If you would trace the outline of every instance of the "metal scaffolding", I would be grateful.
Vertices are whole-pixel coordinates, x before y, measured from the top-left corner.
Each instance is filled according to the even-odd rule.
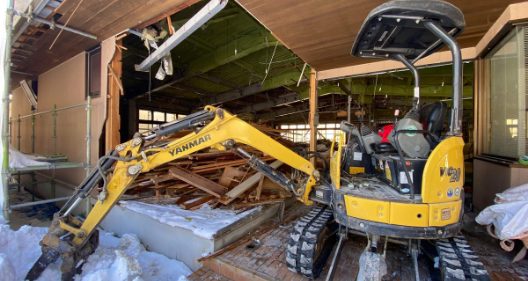
[[[3,82],[4,87],[0,98],[2,105],[1,107],[2,115],[0,119],[1,135],[1,149],[2,159],[0,175],[1,173],[1,180],[0,184],[2,188],[2,210],[5,221],[9,221],[9,195],[8,191],[9,171],[9,126],[8,122],[9,116],[9,98],[11,54],[11,40],[13,24],[13,15],[10,11],[14,8],[14,0],[7,0],[7,8],[4,12],[6,13],[5,34],[5,40],[0,43],[4,45],[4,54],[3,69],[4,73]]]
[[[42,200],[14,205],[7,205],[8,210],[49,203],[67,200],[70,197],[64,197],[56,198],[56,184],[67,186],[72,188],[76,188],[76,186],[66,182],[56,179],[55,171],[61,169],[84,168],[87,175],[90,171],[91,151],[91,98],[88,97],[86,103],[84,103],[58,108],[54,105],[53,109],[30,114],[13,118],[9,122],[10,132],[13,132],[13,126],[17,127],[17,132],[16,139],[17,149],[21,151],[21,141],[22,137],[21,130],[21,126],[22,120],[31,120],[31,153],[35,153],[36,134],[36,120],[37,116],[50,115],[52,119],[51,133],[53,152],[55,155],[57,152],[57,141],[58,137],[57,128],[57,118],[61,112],[79,108],[84,108],[86,113],[86,154],[86,158],[85,162],[71,162],[67,161],[59,162],[45,162],[41,165],[18,168],[10,168],[9,171],[10,176],[17,176],[17,183],[9,186],[16,186],[20,191],[21,183],[21,176],[28,173],[31,177],[31,191],[34,191],[36,186],[39,184],[49,183],[51,190],[51,199]],[[37,175],[46,178],[46,181],[37,181]],[[46,170],[52,171],[51,175],[39,172]]]

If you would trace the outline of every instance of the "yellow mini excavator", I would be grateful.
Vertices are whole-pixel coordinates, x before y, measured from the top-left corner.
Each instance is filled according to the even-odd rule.
[[[464,144],[461,134],[461,113],[462,63],[460,50],[454,38],[464,28],[464,16],[455,6],[442,1],[402,0],[388,2],[373,10],[365,21],[351,51],[355,56],[399,60],[414,74],[415,85],[412,109],[395,124],[388,142],[384,142],[366,126],[357,127],[344,121],[341,125],[341,133],[332,143],[329,173],[320,174],[310,162],[225,110],[210,106],[183,119],[162,125],[146,136],[137,135],[131,140],[119,145],[109,154],[99,159],[97,167],[80,185],[75,193],[55,216],[47,233],[41,242],[42,254],[25,277],[29,280],[36,280],[47,266],[61,258],[62,280],[71,280],[80,269],[83,262],[98,246],[98,237],[96,228],[138,175],[149,171],[163,164],[209,147],[232,150],[247,160],[251,166],[294,194],[304,204],[312,206],[312,210],[296,222],[286,246],[286,262],[289,269],[313,279],[320,274],[333,247],[337,243],[329,272],[330,278],[346,234],[367,235],[369,243],[360,260],[366,261],[358,276],[358,280],[379,280],[383,274],[384,255],[380,253],[382,243],[389,241],[407,245],[413,262],[416,281],[420,280],[417,259],[420,254],[430,257],[435,271],[441,280],[489,280],[486,270],[460,233],[463,212]],[[453,97],[448,132],[442,132],[444,120],[447,115],[446,105],[441,102],[421,107],[419,77],[414,62],[445,46],[450,49],[453,57]],[[240,144],[251,146],[277,159],[299,171],[294,178],[287,177],[244,149]],[[100,187],[97,201],[85,219],[74,216],[71,212]],[[165,137],[183,130],[194,130],[186,136],[169,142]]]

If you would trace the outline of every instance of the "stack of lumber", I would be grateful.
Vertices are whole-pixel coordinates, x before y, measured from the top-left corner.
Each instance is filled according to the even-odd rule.
[[[127,194],[134,198],[144,202],[162,204],[175,204],[185,209],[193,210],[199,208],[206,203],[213,207],[220,207],[225,206],[235,209],[243,209],[255,206],[280,202],[291,196],[289,192],[271,181],[250,167],[247,160],[240,157],[230,151],[207,151],[193,154],[185,158],[176,160],[139,176],[129,188]],[[269,156],[263,155],[256,151],[251,151],[274,168],[287,169],[285,165]]]

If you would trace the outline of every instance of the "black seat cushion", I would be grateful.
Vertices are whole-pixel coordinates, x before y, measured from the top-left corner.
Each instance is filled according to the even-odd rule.
[[[422,106],[419,113],[420,117],[419,118],[424,130],[428,131],[430,134],[425,136],[426,138],[432,146],[436,146],[440,140],[447,114],[448,110],[447,104],[443,102],[435,102]]]
[[[396,152],[396,150],[391,143],[379,143],[375,145],[375,149],[376,153],[392,153]]]

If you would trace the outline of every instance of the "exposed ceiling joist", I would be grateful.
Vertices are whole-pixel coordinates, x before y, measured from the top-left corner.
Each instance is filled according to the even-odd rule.
[[[278,75],[273,77],[268,78],[262,82],[256,83],[241,89],[229,91],[224,93],[217,94],[203,100],[207,104],[217,104],[226,102],[250,96],[265,91],[281,87],[282,86],[295,84],[299,74],[297,71],[290,71]]]
[[[203,74],[211,70],[221,66],[240,59],[256,52],[274,45],[277,41],[271,38],[251,36],[244,36],[225,45],[218,48],[214,51],[196,59],[190,63],[183,76],[181,77],[176,77],[172,80],[158,87],[154,88],[151,92],[155,92],[160,91],[174,84],[195,76]],[[237,48],[237,53],[232,51]]]
[[[298,97],[298,93],[292,92],[290,93],[282,94],[277,97],[271,99],[268,95],[268,100],[264,102],[253,104],[247,104],[249,105],[243,107],[238,110],[235,109],[235,112],[240,113],[246,113],[248,112],[253,113],[269,109],[276,106],[297,101]]]

